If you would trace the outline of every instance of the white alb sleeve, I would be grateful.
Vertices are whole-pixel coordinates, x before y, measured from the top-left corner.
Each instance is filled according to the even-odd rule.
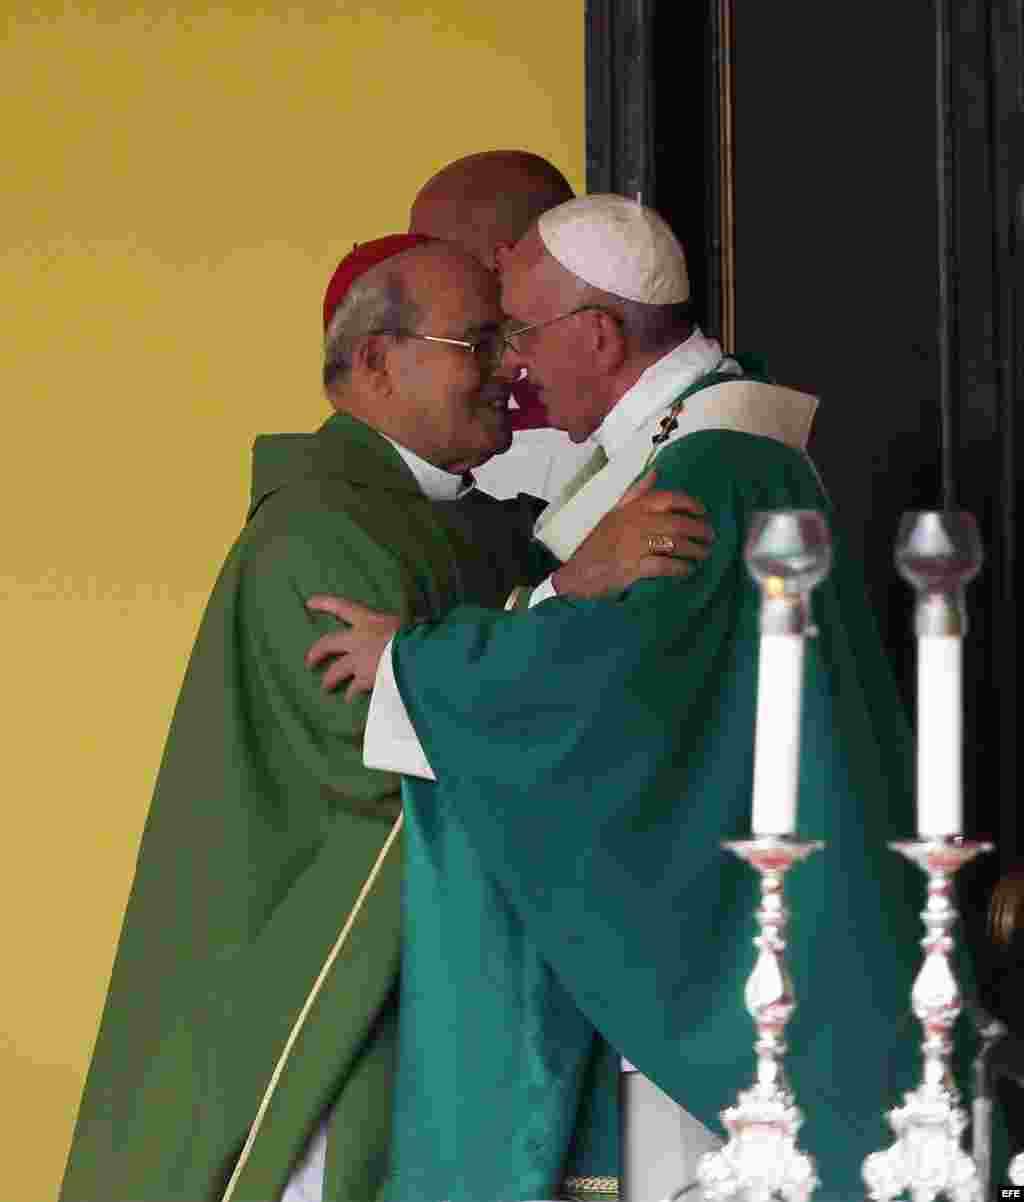
[[[545,600],[559,596],[553,584],[551,575],[548,577],[532,590],[528,604],[530,608]]]
[[[393,638],[387,644],[381,656],[371,697],[364,737],[363,762],[368,767],[433,780],[437,779],[429,764],[398,689],[393,668],[392,654]]]

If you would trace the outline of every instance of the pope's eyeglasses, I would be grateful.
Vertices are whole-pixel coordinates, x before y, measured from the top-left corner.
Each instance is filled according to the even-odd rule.
[[[504,342],[515,354],[523,354],[522,345],[516,341],[523,335],[546,327],[583,312],[592,311],[602,312],[616,322],[621,328],[623,319],[610,310],[602,306],[592,304],[580,306],[546,321],[524,325],[515,325],[511,323],[506,323],[502,330],[502,337]]]

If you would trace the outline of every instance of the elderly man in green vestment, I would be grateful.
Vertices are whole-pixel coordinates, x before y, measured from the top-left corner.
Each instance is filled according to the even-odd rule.
[[[545,585],[523,592],[513,613],[468,606],[413,628],[333,597],[309,602],[349,623],[310,649],[327,690],[348,679],[349,695],[373,687],[365,762],[405,773],[406,904],[392,1202],[507,1202],[544,1197],[560,1176],[580,1106],[596,1114],[609,1087],[587,1073],[604,1040],[680,1105],[679,1157],[659,1178],[634,1179],[628,1202],[645,1202],[694,1183],[696,1157],[721,1130],[718,1114],[752,1078],[752,1028],[742,995],[753,957],[755,875],[721,850],[720,841],[749,833],[759,599],[742,562],[742,546],[754,510],[812,507],[828,514],[834,538],[834,569],[813,600],[819,634],[808,649],[800,776],[801,830],[828,848],[791,874],[790,961],[802,1003],[788,1029],[790,1075],[806,1116],[800,1144],[818,1160],[820,1199],[843,1202],[863,1195],[860,1162],[889,1141],[882,1113],[914,1082],[915,1038],[908,1016],[909,987],[918,958],[920,881],[885,841],[912,832],[910,735],[843,532],[803,448],[814,400],[770,384],[752,361],[728,354],[690,325],[683,253],[658,215],[618,196],[574,199],[542,216],[504,265],[501,304],[511,319],[507,367],[528,369],[556,426],[600,444],[592,465],[536,526],[553,570],[591,537],[597,521],[653,461],[661,485],[686,489],[706,502],[716,536],[711,556],[688,578],[641,581],[610,599],[576,600]]]
[[[297,598],[330,589],[410,619],[433,619],[460,603],[500,605],[513,584],[540,579],[528,562],[531,511],[490,500],[468,485],[464,472],[509,445],[508,381],[498,376],[500,311],[495,277],[472,258],[445,244],[400,234],[358,247],[341,265],[332,286],[323,381],[335,411],[317,433],[264,436],[256,440],[251,503],[245,528],[228,556],[205,613],[177,706],[143,840],[109,992],[63,1183],[61,1202],[220,1202],[265,1202],[304,1197],[304,1154],[316,1134],[327,1165],[314,1185],[323,1202],[370,1202],[381,1194],[388,1174],[400,934],[399,780],[361,763],[366,702],[337,706],[299,661],[325,620],[304,610]],[[674,536],[681,556],[705,553],[686,538],[707,533],[688,499],[649,493],[609,516],[603,546],[580,553],[580,580],[615,588],[645,572],[687,569],[649,555],[648,538]]]

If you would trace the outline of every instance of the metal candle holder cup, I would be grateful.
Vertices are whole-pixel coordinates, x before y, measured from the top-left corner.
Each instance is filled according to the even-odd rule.
[[[754,1048],[757,1060],[755,1081],[749,1089],[740,1092],[736,1104],[720,1113],[730,1139],[720,1150],[700,1157],[696,1175],[708,1202],[740,1196],[750,1202],[767,1202],[778,1195],[790,1202],[806,1202],[818,1182],[813,1159],[796,1148],[796,1136],[804,1119],[783,1071],[784,1029],[797,1004],[784,956],[785,933],[790,913],[783,896],[784,875],[791,867],[823,846],[821,842],[799,840],[788,834],[755,834],[752,839],[724,843],[724,847],[746,861],[760,874],[761,902],[756,914],[760,934],[753,941],[758,950],[757,961],[745,989],[745,1002],[758,1030]],[[757,514],[744,552],[749,571],[762,588],[761,635],[813,635],[810,611],[810,592],[827,575],[832,557],[829,532],[822,516],[814,511],[783,511]],[[759,694],[769,688],[768,681],[759,680]]]
[[[810,634],[814,631],[810,618],[810,596],[813,589],[827,577],[831,564],[831,539],[824,517],[815,510],[780,510],[755,512],[747,539],[744,556],[748,571],[763,591],[760,624],[762,634]]]
[[[935,781],[928,751],[918,759],[918,840],[889,844],[927,873],[927,904],[921,915],[927,932],[922,942],[926,957],[912,989],[912,1010],[924,1028],[922,1083],[904,1096],[904,1105],[889,1110],[887,1118],[897,1138],[888,1149],[869,1155],[864,1162],[863,1175],[872,1200],[886,1202],[908,1192],[914,1202],[931,1202],[943,1194],[954,1202],[983,1202],[984,1188],[975,1163],[960,1144],[967,1120],[951,1070],[952,1031],[963,1004],[952,964],[953,928],[958,914],[953,903],[953,876],[963,865],[992,848],[992,844],[965,840],[956,833],[941,831],[959,805],[959,746],[953,749],[940,781]],[[908,513],[901,521],[895,556],[898,571],[916,589],[915,629],[918,639],[961,639],[966,630],[965,586],[977,573],[983,560],[975,519],[968,513]],[[948,774],[954,773],[955,806],[937,813],[929,809],[929,791],[935,784],[948,785]],[[919,749],[926,743],[921,718],[923,679],[919,683]],[[952,700],[958,724],[960,700],[958,692]],[[949,686],[959,688],[959,675]],[[941,833],[931,833],[937,821]]]
[[[900,523],[894,555],[897,571],[914,589],[917,596],[915,608],[915,633],[918,638],[926,636],[963,636],[967,629],[965,586],[976,576],[983,563],[983,550],[975,519],[971,513],[956,511],[904,513]]]

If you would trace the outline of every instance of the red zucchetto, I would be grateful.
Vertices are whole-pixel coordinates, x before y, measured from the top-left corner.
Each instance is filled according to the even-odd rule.
[[[323,318],[325,332],[334,313],[354,282],[371,268],[391,257],[423,243],[436,240],[423,235],[402,233],[384,236],[362,244],[355,244],[352,251],[341,260],[328,285],[323,301]]]

